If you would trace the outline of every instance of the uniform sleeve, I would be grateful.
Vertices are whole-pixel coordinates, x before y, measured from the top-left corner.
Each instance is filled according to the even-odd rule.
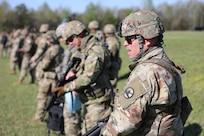
[[[112,39],[108,40],[107,39],[108,48],[112,55],[115,56],[118,49],[117,48],[118,45],[117,44],[115,40],[113,41],[110,40]]]
[[[28,36],[25,40],[25,42],[23,46],[23,51],[26,53],[30,51],[32,47],[32,39],[29,37]]]
[[[36,52],[34,56],[34,57],[38,59],[43,53],[47,46],[46,44],[46,40],[42,39],[40,39],[38,47]]]
[[[65,90],[66,92],[74,90],[76,91],[84,87],[85,87],[91,83],[93,83],[96,79],[100,73],[102,69],[102,63],[100,58],[96,52],[92,51],[90,51],[89,54],[86,59],[84,65],[84,69],[82,74],[78,76],[75,80],[66,85],[65,86]]]
[[[57,53],[57,49],[53,48],[55,47],[50,47],[46,52],[41,64],[42,69],[45,70],[49,67],[53,59],[56,57]]]
[[[101,132],[102,135],[106,136],[123,135],[127,135],[131,133],[136,129],[140,127],[143,118],[145,117],[146,113],[146,107],[149,100],[147,89],[145,88],[143,83],[136,77],[129,80],[123,92],[118,99],[117,102],[116,108],[114,110],[111,114],[108,122],[104,128]]]

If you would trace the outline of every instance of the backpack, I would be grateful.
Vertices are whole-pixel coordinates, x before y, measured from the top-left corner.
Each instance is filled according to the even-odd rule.
[[[64,100],[64,96],[60,96],[62,97],[58,97],[55,101],[54,104],[50,108],[48,112],[48,118],[46,122],[47,124],[48,131],[50,134],[50,130],[59,132],[60,134],[64,134],[64,123],[63,110]]]

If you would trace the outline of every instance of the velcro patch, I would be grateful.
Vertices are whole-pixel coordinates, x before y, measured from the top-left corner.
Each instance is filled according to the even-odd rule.
[[[147,93],[147,91],[145,87],[143,86],[148,84],[142,82],[136,77],[134,79],[130,79],[125,88],[124,91],[119,98],[119,102],[125,111],[125,109],[126,109],[135,102],[138,98]],[[147,80],[143,81],[145,82]]]

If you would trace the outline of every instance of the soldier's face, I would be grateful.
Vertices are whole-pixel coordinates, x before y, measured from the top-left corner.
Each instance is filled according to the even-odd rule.
[[[80,43],[80,38],[76,36],[74,36],[70,41],[70,39],[66,42],[71,45],[72,45],[76,48],[78,49],[80,47],[81,41]]]
[[[128,37],[130,36],[126,37],[125,38],[124,45],[128,53],[129,58],[132,59],[136,58],[140,52],[138,39],[135,37],[130,37],[132,36]]]

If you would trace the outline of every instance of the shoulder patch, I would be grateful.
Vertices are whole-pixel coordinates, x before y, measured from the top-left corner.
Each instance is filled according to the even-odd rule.
[[[147,90],[145,86],[143,86],[148,84],[144,83],[141,81],[136,77],[137,78],[134,78],[130,80],[129,81],[126,86],[124,90],[124,91],[119,98],[119,102],[123,108],[124,109],[126,109],[131,105],[139,98],[148,92],[147,91]]]

